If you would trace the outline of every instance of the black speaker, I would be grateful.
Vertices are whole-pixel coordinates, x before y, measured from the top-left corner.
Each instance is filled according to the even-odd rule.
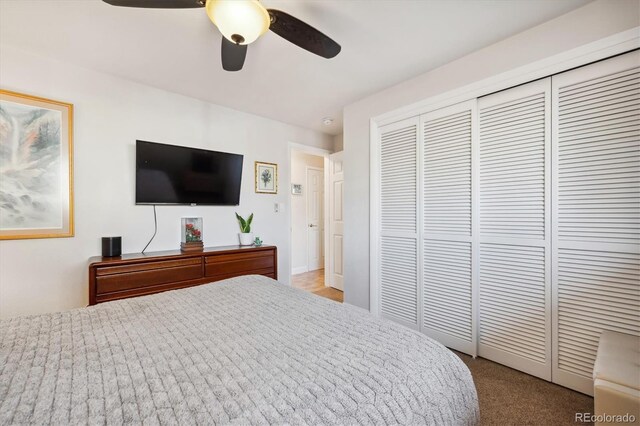
[[[116,257],[121,255],[121,243],[122,239],[119,235],[118,237],[102,237],[102,257]]]

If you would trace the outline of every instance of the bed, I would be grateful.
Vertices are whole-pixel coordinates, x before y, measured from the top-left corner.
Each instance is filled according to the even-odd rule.
[[[422,334],[374,317],[361,309],[327,300],[261,276],[246,276],[210,284],[68,311],[0,321],[0,424],[318,424],[407,424],[470,425],[479,423],[477,394],[468,369],[455,354]]]

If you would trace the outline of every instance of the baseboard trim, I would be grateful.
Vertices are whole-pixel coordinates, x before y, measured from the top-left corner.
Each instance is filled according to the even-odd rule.
[[[294,275],[301,274],[307,272],[308,272],[308,270],[307,266],[299,266],[301,267],[296,267],[292,268],[291,274]]]

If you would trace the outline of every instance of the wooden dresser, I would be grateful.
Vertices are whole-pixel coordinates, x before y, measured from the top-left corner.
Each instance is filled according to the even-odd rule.
[[[164,291],[193,286],[243,275],[258,274],[277,279],[277,248],[273,246],[226,246],[206,248],[202,251],[185,253],[178,250],[147,253],[125,254],[119,257],[92,257],[89,261],[89,304],[94,305],[103,302],[156,293]]]

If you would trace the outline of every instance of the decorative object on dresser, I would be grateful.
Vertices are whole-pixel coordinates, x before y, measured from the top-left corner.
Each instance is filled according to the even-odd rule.
[[[278,177],[277,164],[271,163],[259,162],[255,161],[255,193],[277,194],[278,190]]]
[[[241,232],[238,234],[241,247],[242,246],[248,246],[253,244],[254,240],[253,235],[251,232],[251,223],[253,219],[253,212],[246,220],[237,213],[236,212],[236,217],[238,221],[240,228]]]
[[[102,257],[117,257],[121,255],[121,246],[122,238],[119,236],[115,237],[102,237]]]
[[[253,244],[257,247],[258,247],[262,246],[263,242],[260,237],[255,237],[254,242]]]
[[[202,251],[204,247],[202,239],[203,222],[201,217],[195,218],[181,218],[181,251],[185,252],[192,251]]]
[[[118,258],[93,257],[89,261],[89,304],[94,305],[99,303],[199,285],[238,276],[255,274],[277,279],[277,247],[273,246],[250,247],[234,246],[209,247],[197,252],[166,251],[143,254],[125,254]]]
[[[1,90],[0,92],[0,146],[6,147],[0,151],[0,190],[3,200],[0,210],[0,239],[15,239],[69,237],[74,236],[73,219],[73,151],[72,147],[73,131],[73,104]]]

